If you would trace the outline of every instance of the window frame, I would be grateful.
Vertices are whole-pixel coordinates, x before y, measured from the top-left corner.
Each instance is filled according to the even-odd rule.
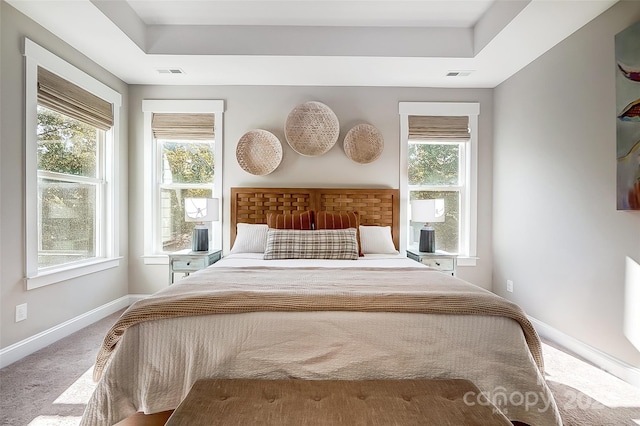
[[[409,227],[409,190],[416,190],[416,187],[410,187],[408,181],[409,115],[446,116],[469,116],[470,139],[464,142],[464,164],[462,188],[460,195],[460,220],[459,253],[457,260],[458,266],[475,266],[477,257],[477,180],[478,172],[477,168],[478,148],[478,117],[480,110],[480,105],[476,102],[463,103],[453,102],[399,102],[400,128],[400,215],[401,229],[408,230],[400,234],[400,247],[407,247]],[[419,188],[438,188],[428,185],[424,185]],[[458,143],[462,141],[450,141]],[[444,185],[438,187],[444,189]]]
[[[142,100],[142,108],[144,119],[144,186],[145,190],[144,205],[144,217],[152,219],[144,222],[144,249],[143,260],[145,264],[168,264],[169,258],[168,253],[160,252],[158,249],[161,236],[161,226],[159,218],[160,206],[159,188],[161,187],[158,144],[152,133],[152,121],[153,113],[214,113],[214,155],[215,163],[214,180],[211,186],[213,197],[219,198],[222,208],[222,169],[223,147],[223,124],[224,100]],[[212,243],[215,247],[222,248],[222,220],[212,223],[213,238]]]
[[[25,281],[27,290],[41,287],[119,266],[119,223],[117,211],[118,189],[118,178],[114,170],[119,158],[118,153],[122,95],[29,39],[25,37],[24,44],[25,68],[25,252]],[[39,176],[37,162],[37,105],[38,67],[42,67],[112,104],[114,119],[113,126],[105,132],[102,147],[103,151],[98,154],[98,167],[102,167],[102,194],[97,198],[103,202],[97,206],[96,245],[96,256],[90,259],[44,268],[38,267],[38,180]]]

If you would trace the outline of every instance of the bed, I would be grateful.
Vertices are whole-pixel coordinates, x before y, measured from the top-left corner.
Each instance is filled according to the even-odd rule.
[[[110,425],[136,412],[155,413],[176,408],[196,380],[204,378],[339,380],[408,379],[468,379],[478,386],[483,395],[468,395],[469,404],[481,403],[481,396],[489,399],[511,420],[537,426],[562,425],[557,408],[544,378],[539,338],[520,307],[472,284],[421,265],[398,252],[399,230],[399,195],[396,189],[250,188],[231,188],[231,251],[222,260],[131,306],[106,335],[98,356],[93,377],[99,381],[82,418],[82,426]],[[358,224],[349,222],[355,214]]]

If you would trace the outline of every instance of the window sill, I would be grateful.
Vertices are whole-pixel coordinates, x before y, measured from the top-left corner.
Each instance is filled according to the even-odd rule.
[[[70,267],[63,269],[58,269],[38,274],[37,276],[25,278],[26,286],[27,291],[64,281],[76,278],[93,273],[98,272],[119,266],[121,257],[114,258],[102,259],[76,266]]]

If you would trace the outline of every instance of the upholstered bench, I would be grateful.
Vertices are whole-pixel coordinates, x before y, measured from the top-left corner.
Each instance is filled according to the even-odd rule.
[[[284,426],[319,425],[370,425],[499,426],[511,426],[511,422],[485,399],[480,405],[478,397],[480,392],[472,382],[465,380],[382,380],[360,381],[312,380],[286,380],[213,379],[196,381],[187,396],[167,421],[166,426],[191,426],[218,425],[233,426],[262,425]]]

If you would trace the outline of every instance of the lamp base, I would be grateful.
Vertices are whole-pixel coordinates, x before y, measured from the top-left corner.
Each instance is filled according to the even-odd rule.
[[[420,230],[419,251],[424,252],[431,253],[435,252],[435,231],[433,227],[424,227]]]
[[[197,252],[204,251],[208,251],[208,227],[201,225],[196,225],[193,230],[192,239],[192,251]]]

